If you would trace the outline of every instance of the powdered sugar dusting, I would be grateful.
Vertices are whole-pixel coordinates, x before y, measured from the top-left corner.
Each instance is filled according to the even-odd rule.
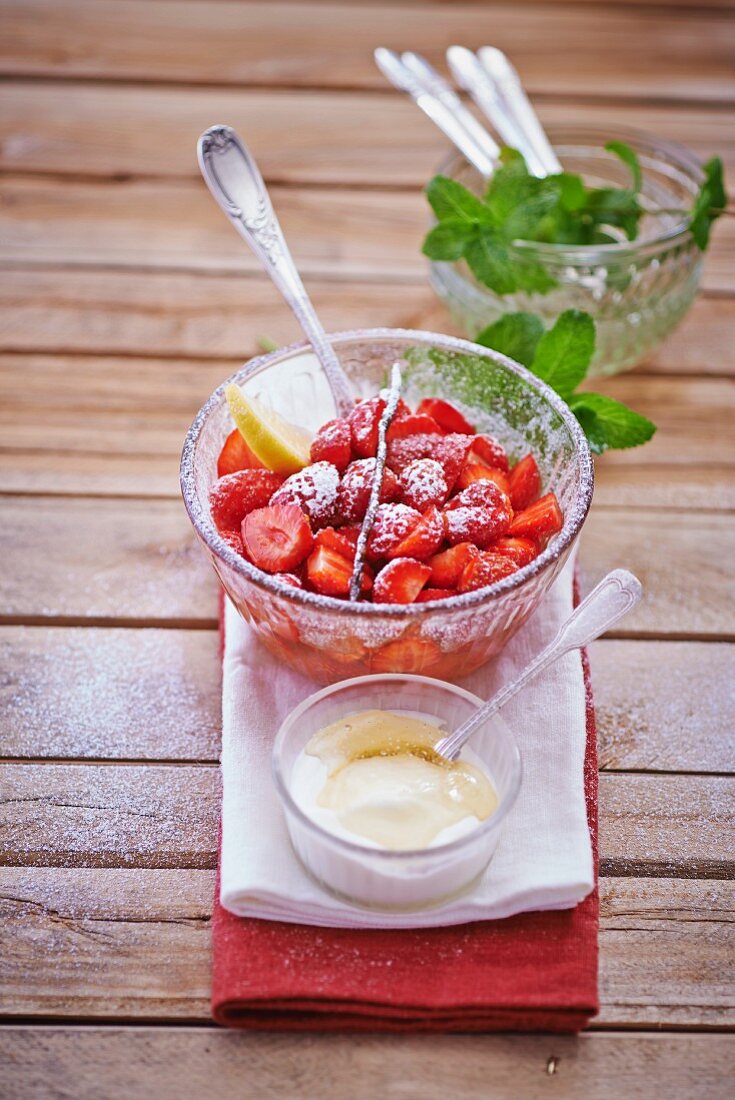
[[[435,460],[428,458],[414,460],[408,465],[401,476],[402,500],[406,503],[422,512],[432,504],[439,506],[444,503],[448,495],[448,484],[441,464]]]

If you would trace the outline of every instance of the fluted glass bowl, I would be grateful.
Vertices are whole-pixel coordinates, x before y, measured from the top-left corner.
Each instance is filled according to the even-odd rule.
[[[520,263],[525,259],[539,262],[558,285],[546,294],[516,293],[500,296],[478,283],[464,261],[455,264],[434,262],[430,266],[430,282],[458,324],[471,339],[507,312],[526,311],[538,314],[548,326],[562,311],[572,308],[588,311],[597,325],[597,347],[590,375],[610,375],[629,369],[646,357],[665,339],[686,313],[696,295],[702,271],[702,255],[688,231],[687,218],[679,214],[647,214],[642,218],[637,240],[604,245],[564,245],[518,241],[510,247]],[[613,138],[627,142],[639,156],[643,172],[642,203],[649,209],[690,211],[704,174],[699,160],[683,146],[614,125],[604,130],[551,125],[547,131],[564,169],[581,175],[589,186],[630,186],[630,170],[603,146]],[[485,186],[480,174],[460,156],[454,155],[439,168],[440,173],[454,178],[479,194]]]
[[[387,370],[399,358],[404,366],[404,398],[413,405],[423,396],[444,396],[457,403],[479,430],[497,436],[513,462],[532,449],[540,467],[544,491],[555,491],[564,515],[564,527],[533,562],[493,586],[444,600],[411,605],[354,604],[290,586],[256,568],[227,546],[211,520],[207,494],[216,479],[217,456],[232,425],[224,393],[230,380],[287,418],[313,431],[335,414],[330,391],[309,345],[299,344],[254,359],[214,391],[193,422],[184,445],[181,466],[182,491],[189,516],[231,600],[273,654],[319,683],[328,683],[368,673],[387,672],[425,673],[448,680],[468,673],[496,654],[536,607],[567,558],[584,522],[592,496],[593,472],[588,444],[573,414],[555,393],[514,361],[466,341],[425,332],[385,329],[342,333],[329,337],[358,396],[371,396],[385,383]]]

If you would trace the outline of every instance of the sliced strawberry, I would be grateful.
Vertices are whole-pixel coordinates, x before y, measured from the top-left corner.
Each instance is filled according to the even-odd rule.
[[[476,546],[470,542],[461,542],[447,550],[434,555],[429,561],[432,570],[430,580],[432,585],[441,588],[450,589],[457,588],[463,569],[471,559],[477,556],[479,552]]]
[[[517,571],[518,567],[515,562],[504,556],[487,551],[481,551],[478,555],[470,560],[463,570],[458,587],[459,592],[463,593],[486,587],[493,584]]]
[[[244,549],[242,539],[240,532],[232,530],[221,532],[222,537],[235,552],[244,557]]]
[[[322,461],[330,462],[342,473],[350,462],[352,454],[352,438],[349,421],[340,418],[328,421],[318,431],[311,445],[310,457],[313,464]]]
[[[243,469],[263,469],[263,465],[247,444],[237,427],[227,437],[218,458],[217,467],[217,474],[218,478]]]
[[[482,480],[491,480],[508,496],[509,490],[509,477],[502,469],[489,467],[482,463],[466,462],[454,487],[461,490],[466,488],[475,481]]]
[[[449,492],[453,490],[471,449],[474,437],[465,434],[453,433],[447,435],[435,445],[430,456],[440,463],[443,467]]]
[[[475,437],[472,444],[472,449],[468,459],[470,461],[484,463],[487,467],[499,468],[507,472],[509,468],[509,463],[505,450],[494,437],[483,434]]]
[[[406,505],[398,503],[386,503],[378,506],[368,542],[367,551],[369,558],[376,559],[392,557],[397,547],[418,524],[422,518],[421,513]]]
[[[313,546],[313,537],[308,519],[297,504],[286,503],[272,505],[254,510],[247,515],[242,524],[242,539],[247,556],[257,567],[269,573],[289,572],[295,568],[307,557]]]
[[[432,417],[424,414],[410,414],[394,417],[386,433],[386,438],[389,442],[393,440],[419,434],[443,434],[441,427]]]
[[[431,505],[442,506],[448,495],[447,481],[442,465],[430,457],[411,461],[401,474],[401,502],[422,511]]]
[[[298,505],[308,516],[314,529],[332,523],[336,516],[340,475],[336,467],[329,462],[321,461],[308,466],[288,477],[281,487],[273,496],[272,503],[277,504],[293,503]]]
[[[550,492],[522,511],[515,515],[507,533],[512,537],[521,536],[531,538],[539,545],[544,545],[552,535],[558,532],[563,527],[563,516],[554,492]]]
[[[264,507],[283,482],[283,478],[276,473],[262,469],[243,469],[224,476],[214,483],[210,490],[209,497],[212,519],[221,533],[233,530],[239,532],[241,524],[246,515],[255,509]]]
[[[437,398],[426,398],[421,401],[417,408],[417,414],[426,414],[433,418],[446,433],[456,433],[474,435],[476,430],[474,426],[470,424],[459,410],[447,401]]]
[[[513,561],[520,567],[524,566],[534,559],[538,554],[538,547],[532,539],[521,537],[503,537],[496,541],[491,548],[493,552],[503,555]]]
[[[474,481],[468,488],[463,490],[447,504],[445,511],[446,525],[446,538],[453,545],[468,541],[482,549],[488,546],[496,539],[506,533],[511,522],[512,510],[507,497],[492,480]]]
[[[442,656],[436,644],[428,639],[408,637],[391,641],[380,648],[374,655],[370,663],[372,673],[390,672],[421,673],[430,670]]]
[[[453,589],[435,588],[424,588],[419,594],[415,602],[426,602],[449,598],[457,595],[457,591]]]
[[[325,533],[321,531],[315,542],[315,547],[306,562],[306,577],[311,587],[322,594],[339,597],[348,595],[354,568],[355,549],[345,538],[346,550],[332,544],[329,536],[325,539],[319,537]],[[366,592],[372,588],[373,578],[372,570],[367,565],[362,572],[361,591]]]
[[[327,527],[320,530],[315,537],[315,545],[327,547],[348,557],[354,557],[359,535],[359,528],[346,527],[338,529]]]
[[[387,465],[398,474],[412,461],[423,458],[431,458],[442,464],[450,492],[462,467],[474,437],[458,434],[440,436],[430,433],[422,433],[390,441],[388,448]]]
[[[359,402],[351,412],[349,416],[353,450],[361,458],[374,457],[377,451],[379,421],[385,406],[385,401],[380,396],[367,399]]]
[[[409,558],[396,558],[388,563],[376,576],[373,589],[373,599],[375,603],[406,604],[414,602],[429,578],[431,571],[429,566]]]
[[[275,574],[275,578],[293,587],[301,589],[303,588],[303,583],[299,576],[292,573],[285,573],[281,574]]]
[[[541,478],[539,470],[533,455],[529,453],[516,464],[510,472],[509,483],[509,494],[514,511],[518,512],[522,511],[538,498],[541,490]]]
[[[419,560],[425,560],[437,552],[444,539],[444,515],[437,507],[432,505],[423,513],[418,522],[391,552],[385,555],[390,558],[401,557],[410,557]]]
[[[361,522],[366,512],[375,475],[376,463],[375,457],[352,462],[344,473],[338,490],[337,509],[337,520],[349,524]],[[399,481],[393,471],[385,467],[380,496],[381,503],[396,499],[400,491]]]

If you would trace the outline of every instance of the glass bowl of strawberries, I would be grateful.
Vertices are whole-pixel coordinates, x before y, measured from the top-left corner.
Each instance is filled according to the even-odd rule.
[[[568,557],[587,515],[593,490],[593,464],[584,434],[566,404],[540,380],[507,357],[461,339],[418,331],[386,329],[342,333],[329,337],[355,390],[356,405],[348,417],[337,418],[328,384],[309,345],[298,344],[255,358],[217,389],[196,416],[183,447],[180,481],[187,510],[230,599],[269,650],[297,670],[321,684],[378,672],[420,673],[450,680],[463,676],[495,656],[538,605]],[[402,365],[402,398],[388,428],[385,465],[376,460],[379,424],[385,405],[387,383],[393,363]],[[375,477],[380,480],[379,505],[365,518]],[[370,526],[364,557],[355,557],[361,526]],[[350,600],[350,585],[359,574],[359,598]]]

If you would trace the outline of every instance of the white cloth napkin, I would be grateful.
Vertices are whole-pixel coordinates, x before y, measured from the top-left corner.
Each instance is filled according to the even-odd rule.
[[[506,821],[492,862],[470,892],[437,908],[404,914],[369,911],[343,903],[320,889],[305,873],[292,849],[271,776],[270,758],[273,739],[285,715],[318,687],[271,657],[227,600],[223,690],[221,903],[235,915],[330,927],[383,928],[434,927],[505,917],[521,911],[572,908],[594,888],[594,872],[583,785],[583,766],[586,738],[585,690],[579,652],[567,654],[503,708],[503,717],[515,735],[522,753],[524,773],[520,795]],[[559,625],[572,611],[573,562],[569,562],[537,611],[494,662],[468,676],[461,685],[483,698],[516,674],[553,637]]]

